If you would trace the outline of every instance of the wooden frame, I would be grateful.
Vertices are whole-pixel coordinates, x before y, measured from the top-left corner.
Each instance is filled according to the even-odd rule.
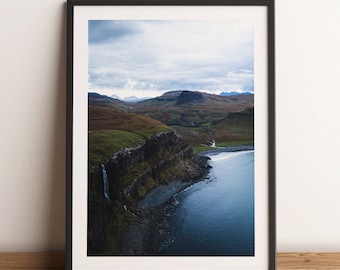
[[[66,264],[68,269],[101,269],[109,267],[136,269],[146,269],[156,265],[162,266],[167,265],[168,269],[190,268],[199,266],[211,269],[222,267],[226,269],[275,269],[275,119],[274,64],[274,0],[219,0],[211,2],[201,0],[197,1],[186,0],[182,1],[172,0],[159,1],[155,0],[102,0],[98,1],[84,0],[68,0],[68,8],[67,103],[67,241]],[[255,139],[255,173],[253,213],[254,217],[253,248],[252,255],[237,253],[237,255],[227,254],[181,254],[174,259],[174,254],[158,256],[151,254],[117,254],[108,254],[107,251],[94,253],[89,251],[90,218],[91,179],[89,150],[92,146],[88,134],[92,120],[88,118],[89,112],[87,91],[82,89],[89,88],[87,76],[89,75],[88,63],[89,59],[90,21],[99,20],[122,20],[126,21],[147,20],[200,20],[202,15],[206,21],[214,19],[216,14],[217,20],[227,20],[229,15],[235,20],[250,20],[254,35],[254,68],[252,72],[254,86],[252,94],[255,98],[255,127],[253,131],[253,141]],[[102,173],[104,182],[103,195],[107,200],[111,199],[109,193],[113,190],[105,187],[104,172],[105,168],[103,164],[103,169],[97,168],[96,173]],[[136,215],[136,210],[118,200],[118,204],[132,215]],[[105,228],[104,239],[109,238],[108,234],[122,227],[115,222],[114,229]],[[143,198],[148,191],[133,190]],[[182,15],[172,17],[171,12]],[[124,216],[124,221],[132,218]],[[123,116],[118,117],[131,117],[131,114]],[[157,232],[162,235],[163,230]]]

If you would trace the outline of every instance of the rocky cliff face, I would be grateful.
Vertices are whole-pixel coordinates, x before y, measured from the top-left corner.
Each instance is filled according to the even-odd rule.
[[[123,233],[125,225],[131,221],[134,216],[138,215],[136,205],[137,201],[144,197],[146,193],[157,186],[164,184],[168,184],[173,180],[192,181],[198,180],[203,177],[207,169],[196,161],[192,148],[180,137],[174,132],[162,132],[148,139],[142,144],[135,148],[124,148],[114,154],[109,161],[104,164],[95,167],[90,170],[88,182],[89,186],[88,215],[88,254],[93,255],[109,253],[114,253],[119,254],[120,236]],[[105,173],[107,177],[106,182],[103,177]]]

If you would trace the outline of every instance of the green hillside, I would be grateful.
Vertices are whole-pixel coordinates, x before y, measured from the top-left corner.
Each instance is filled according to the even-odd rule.
[[[253,142],[253,118],[254,96],[250,94],[231,96],[221,96],[204,93],[187,91],[172,91],[158,97],[133,104],[130,104],[134,113],[142,114],[157,120],[173,128],[187,141],[196,149],[205,144],[209,145],[213,140],[220,144],[238,141],[240,144],[245,143]]]
[[[89,144],[89,166],[91,167],[102,163],[114,153],[120,149],[126,147],[134,147],[144,142],[145,139],[162,131],[171,130],[171,129],[157,120],[146,117],[146,116],[134,114],[121,111],[115,108],[107,107],[89,106],[89,130],[88,134]]]
[[[197,149],[205,145],[209,145],[215,141],[216,145],[226,145],[236,142],[243,144],[248,144],[253,142],[254,120],[254,94],[243,94],[231,96],[221,96],[198,92],[180,90],[168,92],[158,97],[138,102],[125,103],[115,99],[95,94],[89,94],[89,131],[100,130],[117,130],[129,132],[139,135],[135,142],[136,143],[144,137],[148,137],[162,130],[174,129],[191,145]],[[97,131],[95,136],[99,136]],[[97,106],[91,106],[93,104]]]

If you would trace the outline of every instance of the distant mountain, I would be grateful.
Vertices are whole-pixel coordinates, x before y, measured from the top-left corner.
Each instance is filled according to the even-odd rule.
[[[125,102],[139,102],[145,100],[150,99],[150,97],[139,98],[135,96],[132,96],[128,97],[121,99]]]
[[[113,97],[109,97],[105,95],[101,95],[97,93],[93,92],[89,92],[88,95],[89,98],[95,98],[106,99],[110,99]]]
[[[182,90],[166,92],[158,97],[135,103],[129,103],[133,109],[131,112],[148,116],[174,128],[184,139],[194,146],[206,143],[207,139],[213,137],[216,142],[224,142],[234,140],[252,140],[252,124],[249,117],[245,118],[242,114],[235,114],[233,119],[225,118],[229,115],[233,115],[233,113],[238,113],[254,107],[254,95],[251,94],[247,95],[223,96],[194,91]]]
[[[110,97],[112,98],[121,100],[121,98],[119,96],[115,95],[111,95]]]
[[[254,93],[248,92],[238,92],[232,91],[234,92],[222,92],[221,91],[220,96],[229,96],[244,95],[251,95]]]
[[[192,104],[198,104],[196,103],[202,104],[205,102],[205,98],[203,94],[200,92],[184,91],[183,90],[179,96],[178,95],[177,101],[177,105]]]
[[[125,111],[126,111],[132,108],[129,105],[122,101],[121,100],[96,93],[89,92],[88,95],[88,105],[91,106],[111,107],[112,107]]]
[[[123,98],[120,97],[116,95],[111,95],[110,97],[114,99],[116,99],[126,102],[137,102],[142,101],[148,99],[150,99],[150,97],[147,97],[139,98],[135,96],[131,96]]]
[[[246,107],[253,106],[254,102],[252,94],[242,95],[232,95],[228,96],[209,94],[204,92],[184,90],[178,90],[174,91],[167,92],[162,95],[158,97],[142,101],[131,106],[135,107],[137,109],[145,106],[151,108],[156,107],[169,108],[182,107],[180,108],[189,107],[202,107],[202,109],[206,110],[210,108],[214,110],[220,107],[225,111],[225,110],[229,111],[229,109],[236,110],[235,106],[243,109]]]
[[[117,129],[125,131],[129,128],[138,132],[149,122],[144,119],[150,118],[154,119],[176,130],[187,142],[193,146],[199,146],[213,140],[218,144],[220,143],[234,141],[253,141],[253,122],[254,94],[241,94],[229,96],[222,96],[195,91],[183,90],[178,90],[165,93],[161,96],[138,102],[124,102],[120,100],[94,93],[89,93],[89,106],[103,107],[101,109],[96,108],[97,115],[93,110],[89,108],[90,115],[96,116],[91,121],[90,130],[103,129]],[[108,110],[104,107],[115,108],[128,114],[120,114],[115,110]],[[139,118],[135,115],[142,115],[147,118]],[[105,116],[104,119],[100,119],[99,115]]]

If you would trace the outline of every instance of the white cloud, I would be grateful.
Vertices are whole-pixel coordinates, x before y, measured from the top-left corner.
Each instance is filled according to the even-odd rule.
[[[121,28],[117,28],[116,22],[108,21],[112,28],[106,25],[102,29],[114,36],[114,31],[119,31],[116,38],[110,38],[104,39],[105,33],[99,34],[98,43],[94,36],[89,46],[89,90],[98,89],[107,89],[143,91],[144,95],[146,90],[161,91],[179,89],[197,90],[204,89],[211,91],[231,91],[245,87],[249,90],[253,84],[253,30],[251,22],[247,21],[121,21],[117,22]],[[97,26],[96,31],[101,31]]]

